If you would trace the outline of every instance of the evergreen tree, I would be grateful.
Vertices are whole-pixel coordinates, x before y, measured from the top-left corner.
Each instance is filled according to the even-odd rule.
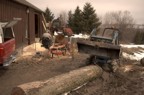
[[[97,18],[97,14],[96,14],[94,9],[91,5],[90,3],[86,3],[83,8],[83,15],[84,27],[83,28],[84,32],[89,33],[89,35],[93,28],[94,30],[94,28],[99,29],[97,28],[101,25],[101,21],[100,23],[98,16]]]
[[[68,14],[68,25],[69,27],[73,27],[73,16],[72,11],[69,11]]]
[[[78,8],[76,8],[74,13],[73,16],[72,22],[73,26],[72,28],[75,33],[77,33],[77,34],[82,32],[83,22],[82,23],[83,19],[82,16],[82,12],[79,8],[79,6],[76,7]]]
[[[44,14],[45,17],[47,22],[52,21],[54,18],[54,14],[50,11],[51,10],[47,7]]]

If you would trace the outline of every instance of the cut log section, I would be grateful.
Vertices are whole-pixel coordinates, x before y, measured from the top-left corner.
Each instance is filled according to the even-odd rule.
[[[100,67],[96,66],[86,66],[88,67],[84,67],[77,70],[74,70],[68,73],[60,75],[57,76],[44,81],[39,81],[23,84],[13,88],[12,91],[11,95],[57,95],[62,94],[64,93],[72,90],[79,86],[83,85],[85,83],[101,76],[102,74],[102,69]]]

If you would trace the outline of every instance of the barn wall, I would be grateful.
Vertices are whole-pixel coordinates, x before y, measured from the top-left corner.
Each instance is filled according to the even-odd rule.
[[[0,0],[0,21],[9,21],[13,19],[14,17],[18,18],[22,18],[22,20],[18,22],[19,23],[15,25],[14,28],[15,35],[16,39],[16,47],[21,47],[22,45],[29,44],[33,43],[35,40],[35,14],[38,14],[40,19],[41,17],[40,13],[41,15],[41,13],[38,12],[31,8],[28,8],[28,7],[18,3],[14,2],[11,0]],[[28,38],[26,38],[26,31],[28,31]],[[42,29],[39,29],[39,32],[42,32]],[[40,28],[42,28],[41,25],[43,24],[39,24],[40,26]],[[27,9],[29,9],[29,12],[27,12]]]
[[[26,15],[26,7],[20,5],[12,2],[8,0],[1,0],[0,3],[0,21],[9,21],[13,19],[14,17],[17,18],[22,18],[22,20],[18,22],[19,23],[15,25],[14,28],[15,35],[16,39],[16,46],[18,47],[24,43],[26,42],[26,38],[25,40],[23,36],[25,35],[26,27],[27,16]]]
[[[34,32],[36,31],[35,28],[38,28],[37,32],[38,30],[37,37],[41,37],[41,36],[43,32],[42,22],[42,18],[41,13],[38,13],[32,9],[30,9],[29,18],[28,17],[29,21],[29,29],[28,27],[29,31],[29,42],[28,43],[30,44],[35,42],[36,33]],[[35,15],[37,15],[38,18],[36,19],[38,20],[36,23],[35,19]],[[37,23],[37,26],[34,25]]]

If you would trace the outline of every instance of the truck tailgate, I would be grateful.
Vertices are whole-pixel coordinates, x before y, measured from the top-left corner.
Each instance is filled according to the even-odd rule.
[[[11,54],[15,51],[15,39],[13,39],[15,38],[11,39],[3,43],[2,45],[4,49],[4,53],[3,60],[6,60],[9,56],[10,58]]]

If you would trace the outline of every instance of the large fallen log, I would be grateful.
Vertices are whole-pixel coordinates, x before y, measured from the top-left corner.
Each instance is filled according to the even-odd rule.
[[[83,85],[85,83],[101,76],[102,74],[102,69],[100,67],[96,66],[86,66],[88,67],[84,67],[77,70],[74,70],[68,73],[60,75],[57,76],[44,81],[39,81],[23,84],[13,88],[11,95],[58,95],[72,90],[79,86]]]

